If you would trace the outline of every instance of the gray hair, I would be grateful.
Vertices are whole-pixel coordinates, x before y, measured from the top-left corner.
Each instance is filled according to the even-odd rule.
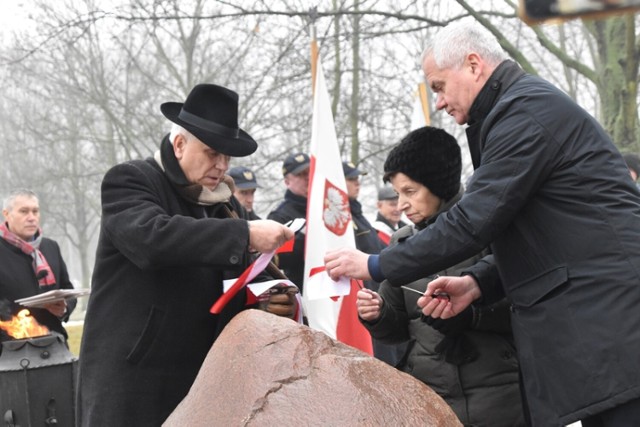
[[[3,210],[11,211],[16,198],[20,197],[24,197],[33,198],[39,200],[37,195],[34,191],[24,188],[20,188],[22,189],[17,189],[12,191],[9,196],[4,199],[3,204]]]
[[[190,140],[194,137],[191,133],[181,126],[175,123],[173,123],[171,129],[169,138],[172,145],[174,140],[177,135],[182,135],[185,139]]]
[[[449,24],[442,29],[432,38],[422,54],[422,63],[429,56],[433,57],[434,62],[439,69],[458,69],[462,66],[467,55],[472,52],[477,52],[488,64],[496,66],[509,57],[502,48],[495,37],[484,27],[474,21],[460,21]]]

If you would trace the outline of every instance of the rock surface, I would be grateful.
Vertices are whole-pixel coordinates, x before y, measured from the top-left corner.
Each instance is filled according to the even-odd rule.
[[[330,338],[326,335],[290,320],[257,310],[247,310],[237,315],[227,326],[211,349],[189,393],[163,425],[167,427],[200,426],[274,426],[279,425],[328,426],[461,426],[455,414],[439,396],[423,383],[358,350]]]

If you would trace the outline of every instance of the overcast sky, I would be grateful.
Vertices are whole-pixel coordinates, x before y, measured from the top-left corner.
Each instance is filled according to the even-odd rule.
[[[7,30],[11,30],[18,26],[25,21],[25,18],[28,1],[4,0],[2,6],[2,13],[0,13],[0,31],[3,35]]]

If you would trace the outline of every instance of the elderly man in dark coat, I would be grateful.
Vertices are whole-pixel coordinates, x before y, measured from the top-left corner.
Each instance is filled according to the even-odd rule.
[[[58,243],[51,239],[44,237],[40,225],[40,209],[39,200],[35,192],[27,189],[13,190],[4,201],[3,208],[4,223],[0,224],[0,303],[7,311],[0,314],[4,316],[14,315],[25,307],[15,303],[15,300],[32,296],[57,289],[73,289],[65,263],[62,257]],[[67,321],[76,305],[76,299],[54,301],[41,307],[30,307],[29,311],[38,322],[49,329],[67,337],[67,333],[62,324]],[[4,331],[0,331],[0,340],[6,339]]]
[[[239,292],[219,315],[210,314],[211,305],[223,294],[223,280],[238,277],[251,261],[251,251],[271,252],[294,235],[286,226],[268,220],[246,221],[246,213],[232,195],[231,180],[225,176],[231,156],[245,156],[254,152],[258,144],[237,125],[238,96],[235,92],[216,85],[202,84],[194,87],[184,103],[162,103],[161,111],[174,125],[171,134],[162,140],[159,150],[153,158],[131,161],[115,166],[105,175],[102,186],[102,222],[80,356],[78,403],[78,423],[83,426],[160,426],[187,393],[212,344],[227,322],[237,313],[245,308],[246,294]]]
[[[459,23],[444,27],[425,52],[423,66],[429,84],[437,96],[436,107],[452,115],[458,124],[469,123],[467,134],[475,171],[461,200],[422,232],[375,257],[353,251],[336,251],[324,257],[331,276],[387,278],[393,286],[433,273],[476,252],[490,243],[493,255],[461,277],[442,277],[431,282],[418,302],[426,316],[450,318],[480,297],[487,303],[505,294],[511,305],[512,326],[520,361],[524,391],[533,426],[562,426],[581,419],[583,427],[637,425],[640,415],[640,242],[640,194],[629,175],[622,157],[598,122],[563,93],[544,80],[524,73],[516,63],[508,60],[494,37],[477,24]],[[434,295],[446,291],[448,299]]]

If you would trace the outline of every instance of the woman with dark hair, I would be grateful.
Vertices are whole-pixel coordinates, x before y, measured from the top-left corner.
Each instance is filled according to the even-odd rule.
[[[385,280],[381,285],[378,293],[365,289],[358,292],[357,304],[359,317],[375,339],[389,344],[409,340],[410,344],[399,368],[427,384],[448,403],[465,426],[520,426],[525,424],[519,388],[518,362],[511,332],[508,303],[504,300],[490,306],[472,305],[460,315],[444,320],[423,315],[416,302],[434,277],[426,277],[401,287],[393,287]],[[443,130],[431,127],[423,127],[408,134],[391,150],[384,164],[384,182],[390,182],[399,197],[399,207],[413,224],[403,227],[392,235],[391,245],[400,244],[433,222],[438,216],[442,215],[462,197],[460,149],[455,138]],[[439,274],[449,276],[471,273],[467,270],[487,254],[483,252],[454,266],[444,266]]]

